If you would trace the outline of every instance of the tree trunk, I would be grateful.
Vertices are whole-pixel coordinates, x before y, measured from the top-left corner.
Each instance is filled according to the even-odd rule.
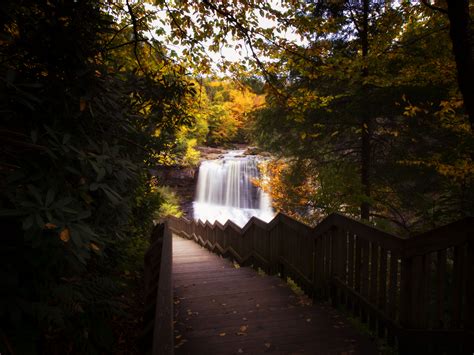
[[[469,11],[469,0],[447,0],[447,11],[450,23],[450,33],[457,70],[458,85],[463,98],[465,110],[468,116],[472,130],[474,131],[474,56],[473,52],[474,46],[474,40],[471,30],[471,21]]]
[[[363,188],[363,192],[366,197],[370,199],[371,191],[371,145],[372,125],[372,121],[368,114],[364,114],[361,120],[362,137],[361,142],[361,183]],[[363,5],[363,15],[360,36],[362,51],[362,56],[364,60],[364,66],[362,70],[362,81],[368,76],[368,68],[365,60],[368,54],[369,49],[368,38],[368,24],[369,0],[364,0]],[[370,203],[367,202],[363,202],[360,207],[361,219],[369,220],[370,212]],[[363,87],[367,85],[364,82]]]

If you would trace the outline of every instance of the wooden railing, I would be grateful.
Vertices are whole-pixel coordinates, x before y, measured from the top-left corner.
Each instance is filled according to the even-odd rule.
[[[280,213],[268,224],[253,217],[242,229],[230,221],[223,225],[218,222],[212,224],[169,217],[168,222],[172,232],[193,240],[210,250],[231,258],[244,265],[254,265],[269,273],[291,278],[308,294],[318,299],[329,300],[336,306],[343,306],[359,318],[391,344],[396,344],[400,352],[409,354],[421,349],[422,353],[437,352],[471,353],[474,349],[474,219],[469,218],[411,238],[405,238],[390,234],[338,214],[332,214],[313,229]]]
[[[145,297],[144,330],[141,343],[142,353],[156,355],[172,355],[174,351],[173,316],[172,260],[172,234],[166,224],[158,224],[154,229],[151,236],[151,244],[145,256],[145,281]]]

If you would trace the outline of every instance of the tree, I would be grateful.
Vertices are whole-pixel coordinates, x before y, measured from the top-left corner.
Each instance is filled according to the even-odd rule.
[[[73,352],[90,354],[109,352],[113,343],[110,321],[122,309],[120,295],[122,284],[120,270],[145,248],[155,212],[163,199],[151,189],[148,169],[157,163],[156,157],[174,141],[177,128],[192,122],[185,103],[195,94],[193,84],[183,76],[182,68],[169,60],[167,53],[156,41],[147,41],[144,32],[149,29],[148,13],[141,3],[108,5],[92,1],[24,1],[6,1],[1,6],[0,79],[1,142],[0,159],[0,217],[2,228],[0,282],[2,291],[0,295],[0,352],[64,354]]]
[[[472,130],[474,130],[474,37],[472,29],[472,20],[470,15],[469,0],[446,0],[447,9],[431,4],[430,0],[423,0],[422,3],[429,8],[447,15],[450,23],[450,36],[452,43],[452,49],[456,63],[458,83],[459,89],[462,94],[465,110],[469,118]]]

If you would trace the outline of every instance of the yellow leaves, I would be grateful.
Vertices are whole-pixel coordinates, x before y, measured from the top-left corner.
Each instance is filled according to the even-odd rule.
[[[226,332],[223,332],[219,333],[219,336],[222,337],[226,336]]]
[[[66,243],[70,240],[70,232],[69,228],[64,228],[60,233],[59,237],[61,238],[59,239]]]
[[[404,110],[403,115],[409,117],[415,117],[418,113],[427,112],[421,108],[411,104],[410,104],[404,108]]]
[[[413,160],[401,160],[397,163],[410,166],[429,167],[433,168],[441,175],[452,179],[459,180],[464,180],[470,177],[474,176],[474,162],[469,159],[460,159],[450,164],[440,161],[435,159],[431,161]]]

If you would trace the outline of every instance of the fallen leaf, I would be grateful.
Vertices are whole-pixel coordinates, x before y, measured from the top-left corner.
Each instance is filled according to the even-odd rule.
[[[243,317],[242,320],[246,321],[248,319],[245,317]]]
[[[95,251],[96,252],[100,251],[100,249],[96,244],[91,242],[90,245],[91,249]]]
[[[226,336],[226,333],[224,332],[220,332],[222,333],[219,333],[220,338],[221,337]]]
[[[264,343],[265,346],[268,350],[271,346],[271,343]]]
[[[311,318],[307,318],[306,321],[307,322],[311,322]]]
[[[246,325],[242,325],[241,327],[240,325],[240,329],[239,327],[240,332],[246,332],[248,328],[248,326]]]
[[[243,349],[239,348],[238,351],[238,353],[243,353]]]

